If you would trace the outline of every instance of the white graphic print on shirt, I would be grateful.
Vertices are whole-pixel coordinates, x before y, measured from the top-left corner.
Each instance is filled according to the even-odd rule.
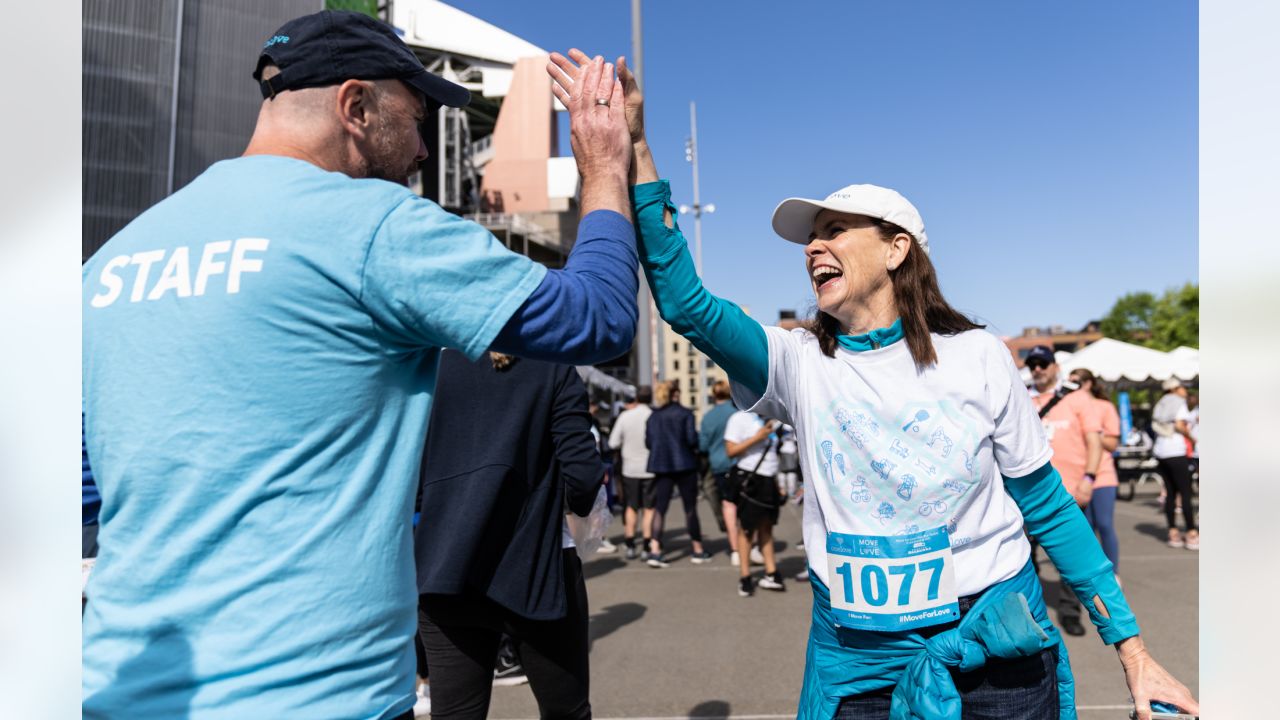
[[[804,533],[809,569],[827,585],[826,534],[894,536],[945,526],[954,555],[957,593],[970,595],[1016,574],[1030,557],[1021,515],[999,476],[1022,477],[1044,465],[1052,455],[1039,420],[1006,347],[988,332],[971,331],[952,336],[932,336],[939,362],[919,372],[904,342],[861,353],[838,350],[835,357],[823,356],[815,338],[806,331],[765,328],[769,344],[769,385],[763,398],[734,383],[735,404],[794,425],[802,447],[801,460],[805,480]]]
[[[963,499],[980,479],[973,461],[980,443],[974,424],[956,409],[954,402],[908,403],[892,416],[882,417],[874,408],[842,397],[832,400],[821,415],[825,422],[816,431],[816,466],[822,469],[821,476],[829,485],[832,498],[853,511],[868,513],[884,530],[884,534],[908,534],[947,524],[953,548],[969,541],[955,536],[954,516]]]

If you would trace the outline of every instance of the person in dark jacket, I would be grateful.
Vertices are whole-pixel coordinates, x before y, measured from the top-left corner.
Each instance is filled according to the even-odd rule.
[[[693,547],[691,561],[697,564],[710,562],[713,558],[703,548],[697,509],[697,464],[696,455],[699,447],[693,413],[680,404],[680,391],[677,381],[658,384],[655,394],[656,408],[646,422],[646,444],[650,451],[647,470],[655,475],[654,488],[655,495],[651,542],[646,562],[653,568],[668,568],[669,563],[663,555],[661,542],[665,516],[674,489],[679,491],[686,518],[686,525]]]
[[[432,718],[483,718],[487,716],[500,635],[512,636],[543,718],[590,718],[587,595],[581,565],[565,527],[565,507],[581,517],[589,514],[603,478],[603,466],[590,431],[587,389],[572,367],[493,354],[472,362],[453,350],[443,352],[423,459],[420,521],[415,536],[421,631],[431,675]]]

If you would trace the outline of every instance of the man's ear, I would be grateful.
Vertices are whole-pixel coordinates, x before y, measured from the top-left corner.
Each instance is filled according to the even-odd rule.
[[[376,113],[376,90],[371,82],[351,79],[340,84],[336,97],[336,110],[339,121],[344,130],[354,138],[360,140],[366,140],[371,130],[373,117]]]

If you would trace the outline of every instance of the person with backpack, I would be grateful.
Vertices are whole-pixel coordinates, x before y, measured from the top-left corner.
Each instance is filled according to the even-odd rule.
[[[777,479],[779,461],[777,431],[781,424],[776,420],[766,420],[755,413],[739,411],[730,417],[724,432],[725,451],[734,464],[725,483],[728,494],[736,506],[738,523],[737,539],[739,575],[738,596],[749,597],[754,591],[748,551],[753,535],[763,555],[765,573],[759,582],[759,587],[775,591],[785,591],[785,584],[777,568],[772,534],[783,498]]]

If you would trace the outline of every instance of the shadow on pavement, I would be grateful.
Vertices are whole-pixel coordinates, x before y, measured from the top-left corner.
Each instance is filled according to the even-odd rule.
[[[628,564],[622,558],[615,556],[608,556],[593,560],[583,564],[583,574],[585,581],[600,576],[621,568]]]
[[[701,702],[695,706],[689,711],[688,716],[689,720],[724,720],[728,718],[730,714],[730,704],[722,700],[710,700]]]
[[[591,645],[600,638],[605,637],[623,627],[641,619],[647,611],[647,606],[636,603],[629,602],[615,604],[604,608],[601,612],[591,616],[589,622],[589,636]]]
[[[1158,524],[1154,523],[1139,523],[1134,526],[1134,530],[1139,533],[1155,538],[1163,543],[1168,539],[1168,529],[1163,522]],[[1183,521],[1179,520],[1180,528]]]
[[[806,569],[807,565],[806,557],[802,556],[790,556],[777,559],[777,566],[780,573],[785,578],[789,580],[793,580],[795,575]]]

